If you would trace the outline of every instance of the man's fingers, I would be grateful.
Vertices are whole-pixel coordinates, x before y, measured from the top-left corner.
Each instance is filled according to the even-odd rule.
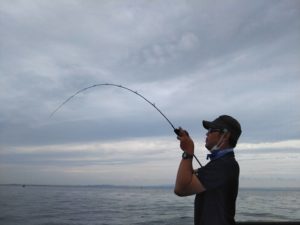
[[[189,134],[185,129],[184,132],[188,137],[189,135]]]
[[[185,130],[180,127],[179,130],[180,137],[181,136],[189,136],[189,133]]]
[[[177,135],[177,139],[180,140],[182,140],[182,138],[187,137],[189,137],[189,133],[185,130],[180,127],[179,128],[174,130],[174,131]]]

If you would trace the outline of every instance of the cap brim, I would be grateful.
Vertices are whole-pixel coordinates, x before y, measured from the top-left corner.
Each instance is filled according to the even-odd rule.
[[[207,129],[213,128],[214,129],[219,128],[217,125],[212,122],[203,120],[202,123],[204,128]]]

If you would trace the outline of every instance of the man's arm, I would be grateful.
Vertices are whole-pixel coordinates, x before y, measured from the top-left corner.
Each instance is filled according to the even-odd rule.
[[[179,166],[177,174],[176,182],[174,191],[176,195],[181,196],[187,196],[199,193],[205,191],[205,188],[198,178],[194,173],[192,163],[192,159],[182,159]],[[177,137],[180,141],[180,145],[181,149],[191,155],[195,154],[194,153],[194,145],[193,141],[189,136],[187,132],[181,129],[180,128],[180,132],[178,137]]]

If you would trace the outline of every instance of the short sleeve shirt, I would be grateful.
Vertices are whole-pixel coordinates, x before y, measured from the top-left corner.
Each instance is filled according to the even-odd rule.
[[[239,177],[239,166],[236,160],[235,161],[234,153],[230,152],[222,157],[211,161],[203,167],[198,169],[197,176],[206,189],[206,191],[196,195],[195,202],[195,210],[194,214],[195,221],[195,225],[230,225],[235,224],[234,215],[235,217],[235,208],[236,198],[238,193]]]

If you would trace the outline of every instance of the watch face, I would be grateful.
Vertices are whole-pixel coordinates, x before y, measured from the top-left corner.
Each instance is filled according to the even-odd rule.
[[[193,156],[188,154],[187,152],[183,152],[182,157],[184,159],[194,158],[193,157]]]

